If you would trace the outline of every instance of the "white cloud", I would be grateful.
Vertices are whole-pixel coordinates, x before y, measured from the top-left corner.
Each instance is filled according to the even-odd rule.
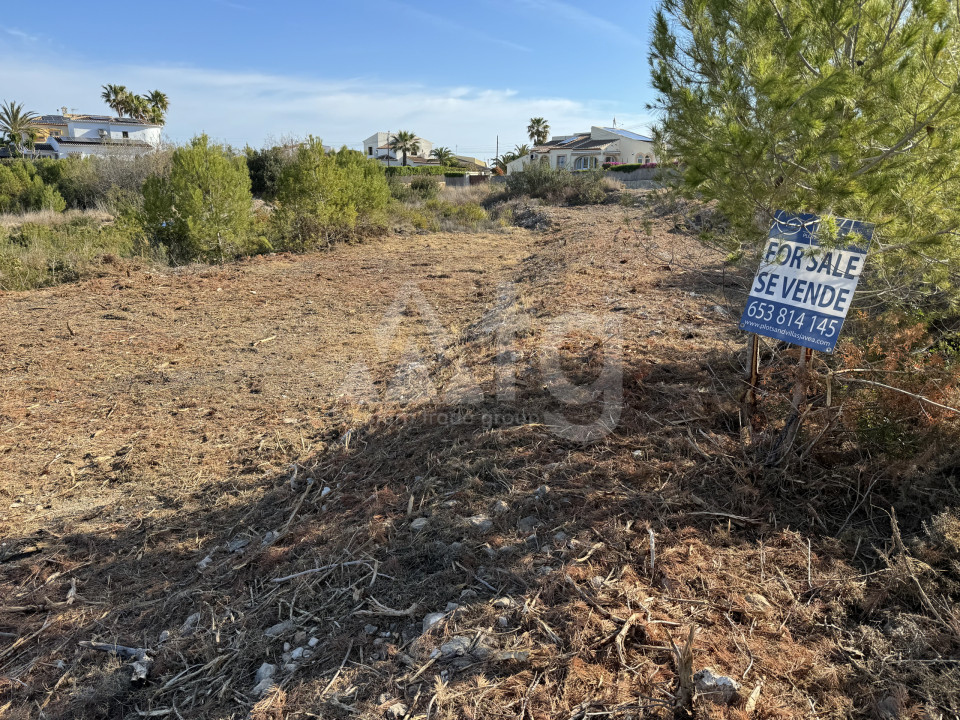
[[[558,135],[588,129],[591,124],[608,125],[615,115],[621,127],[643,129],[651,119],[636,109],[639,103],[629,105],[600,99],[592,101],[553,97],[527,97],[507,88],[446,87],[436,88],[413,84],[400,85],[366,78],[326,79],[184,67],[110,66],[72,61],[46,65],[42,60],[4,53],[0,47],[0,66],[4,67],[3,100],[15,100],[40,113],[55,113],[63,106],[83,112],[108,112],[100,99],[100,85],[110,82],[124,85],[142,93],[157,88],[167,93],[172,103],[165,132],[173,141],[182,141],[201,132],[235,145],[259,145],[268,139],[311,134],[321,137],[326,144],[360,147],[362,140],[377,130],[411,130],[437,144],[455,147],[462,153],[485,158],[493,157],[498,133],[501,152],[526,140],[525,130],[529,117],[544,116]]]

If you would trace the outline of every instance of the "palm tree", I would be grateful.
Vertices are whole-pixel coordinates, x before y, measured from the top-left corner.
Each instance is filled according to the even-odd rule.
[[[164,117],[169,107],[169,100],[166,94],[158,90],[154,90],[146,95],[146,99],[152,109],[147,118],[153,123],[162,125],[164,122]]]
[[[122,116],[124,105],[124,100],[129,94],[125,86],[121,85],[108,84],[102,86],[103,91],[100,96],[108,106],[120,116]]]
[[[531,119],[527,128],[528,136],[535,146],[541,145],[547,141],[549,134],[550,128],[546,120],[541,117],[536,117]]]
[[[35,139],[37,130],[36,121],[39,116],[33,112],[24,110],[23,105],[11,101],[0,104],[0,133],[3,139],[3,144],[11,148],[13,153],[20,155],[24,155],[24,149],[32,146]]]
[[[512,152],[507,152],[499,157],[495,158],[494,165],[499,174],[506,174],[507,170],[507,165],[511,162],[517,159],[518,156]]]
[[[438,160],[441,166],[450,165],[454,157],[453,152],[446,147],[440,146],[431,151],[431,156]]]
[[[402,152],[402,165],[407,166],[407,154],[417,154],[420,150],[420,145],[415,133],[408,131],[399,131],[393,136],[388,145],[392,150]]]
[[[512,152],[515,158],[522,157],[530,154],[531,150],[528,145],[524,143],[525,144],[516,145]]]

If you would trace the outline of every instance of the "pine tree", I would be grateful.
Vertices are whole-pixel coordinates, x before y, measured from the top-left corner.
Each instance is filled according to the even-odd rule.
[[[833,0],[662,0],[655,17],[650,63],[657,96],[652,108],[663,118],[655,133],[666,155],[679,161],[679,184],[688,194],[714,201],[733,226],[728,238],[734,250],[757,249],[776,209],[849,217],[877,223],[872,265],[879,278],[904,301],[917,289],[954,301],[960,299],[956,277],[960,264],[960,110],[960,8],[943,0]]]
[[[256,242],[252,236],[252,200],[249,177],[245,159],[232,153],[228,148],[210,143],[207,135],[201,135],[173,152],[169,177],[156,176],[149,179],[143,187],[146,231],[166,245],[173,261],[180,262],[199,260],[220,262],[253,251]]]

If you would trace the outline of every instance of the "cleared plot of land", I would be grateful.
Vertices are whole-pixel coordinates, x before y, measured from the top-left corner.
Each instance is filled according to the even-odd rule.
[[[736,429],[740,339],[715,285],[720,265],[673,225],[643,208],[547,209],[552,225],[543,233],[402,236],[304,257],[267,257],[225,267],[165,272],[110,267],[94,282],[0,297],[0,534],[0,707],[12,717],[309,717],[556,718],[670,716],[683,669],[670,644],[682,647],[693,626],[692,667],[734,677],[743,688],[730,707],[697,700],[701,712],[717,717],[835,717],[873,712],[882,703],[951,709],[950,685],[924,669],[957,646],[944,611],[938,619],[918,605],[907,623],[880,566],[863,567],[861,544],[878,538],[871,506],[851,514],[861,496],[854,479],[838,478],[829,491],[746,464]],[[146,648],[154,661],[147,683],[134,687],[124,662],[80,640]],[[896,677],[882,659],[912,626],[926,640],[906,651],[914,665]],[[272,680],[253,691],[262,664],[276,665]],[[584,426],[598,438],[588,445],[569,438]]]

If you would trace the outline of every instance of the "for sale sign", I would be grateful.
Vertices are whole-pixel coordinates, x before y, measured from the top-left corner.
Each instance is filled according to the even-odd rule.
[[[739,327],[743,330],[828,353],[833,351],[864,266],[873,231],[873,224],[840,218],[823,219],[812,214],[793,214],[777,211]]]

